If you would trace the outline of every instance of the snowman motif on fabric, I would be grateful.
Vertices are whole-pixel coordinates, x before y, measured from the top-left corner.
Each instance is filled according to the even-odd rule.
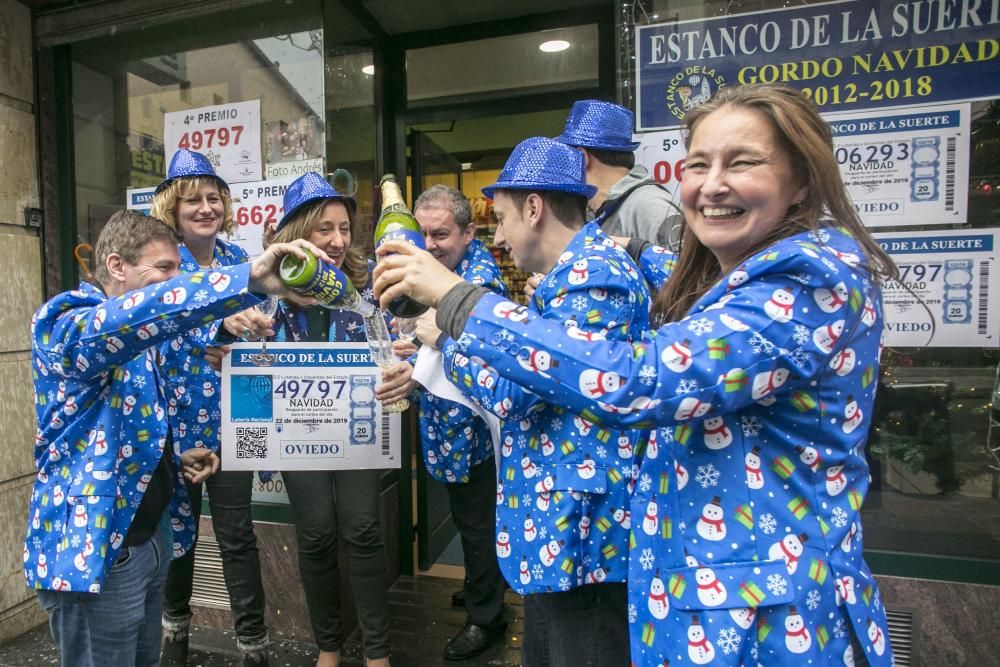
[[[575,286],[585,284],[589,277],[589,262],[585,257],[574,262],[567,277],[568,283]]]
[[[672,344],[661,353],[661,360],[668,369],[676,373],[683,373],[692,365],[693,361],[692,352],[690,348],[690,341],[685,339],[684,341]]]
[[[543,545],[539,551],[539,557],[542,563],[546,566],[550,566],[554,563],[557,556],[560,552],[563,544],[562,540],[551,539],[547,544]]]
[[[523,534],[526,542],[531,542],[535,540],[537,536],[537,529],[529,513],[524,520]]]
[[[703,423],[704,431],[704,442],[707,448],[713,450],[718,450],[726,448],[733,442],[733,435],[722,417],[717,416],[705,419]]]
[[[796,606],[792,605],[789,608],[789,614],[785,620],[785,644],[787,649],[792,653],[799,654],[807,652],[810,648],[812,643],[811,635],[809,631],[806,627],[802,616],[798,612]]]
[[[868,637],[877,656],[881,656],[885,653],[886,645],[886,639],[883,633],[873,619],[869,618],[867,630]]]
[[[746,608],[733,608],[729,609],[730,618],[741,628],[745,630],[749,629],[753,624],[756,618],[756,612],[755,608],[748,607]]]
[[[647,604],[650,613],[656,620],[662,620],[666,618],[670,608],[669,601],[663,580],[659,576],[658,568],[655,572],[650,584],[649,593]]]
[[[847,485],[847,478],[843,471],[843,466],[830,466],[826,471],[826,489],[828,494],[832,496],[838,495],[846,489]]]
[[[696,529],[698,535],[707,540],[714,541],[720,541],[726,538],[727,531],[720,497],[714,496],[710,502],[704,506],[702,513],[697,522]]]
[[[794,312],[795,295],[786,288],[779,288],[773,292],[770,298],[764,305],[764,311],[771,319],[779,323],[786,323],[792,320]]]
[[[830,354],[839,340],[843,332],[844,320],[838,320],[833,323],[820,326],[815,329],[812,336],[813,342],[820,351],[826,354]]]
[[[697,586],[697,595],[700,602],[707,607],[714,607],[723,604],[727,598],[727,592],[724,586],[719,580],[712,569],[708,567],[702,566],[695,571],[695,578]]]
[[[522,556],[519,566],[519,579],[522,585],[528,585],[532,579],[528,566],[528,562],[526,557]]]
[[[506,526],[503,526],[500,532],[498,533],[496,543],[496,550],[498,558],[508,558],[511,554],[510,537]]]
[[[794,574],[797,569],[799,560],[803,553],[804,549],[804,543],[807,539],[807,535],[804,533],[800,535],[790,534],[783,537],[782,539],[771,546],[768,553],[768,558],[772,560],[783,559],[789,574]]]
[[[605,372],[594,369],[587,369],[580,374],[579,383],[580,390],[587,396],[591,398],[598,398],[604,396],[609,393],[617,391],[621,386],[621,377],[615,372]]]
[[[840,282],[831,289],[819,288],[813,291],[814,300],[824,313],[833,313],[838,311],[848,302],[849,294],[846,286],[843,282]]]
[[[863,414],[853,396],[848,396],[848,401],[844,410],[844,421],[842,425],[842,429],[845,434],[850,434],[860,426],[863,420]]]
[[[764,478],[761,469],[760,448],[755,446],[745,455],[745,468],[748,488],[756,490],[762,489],[764,485]]]
[[[713,645],[707,638],[704,630],[700,623],[699,615],[693,615],[690,625],[687,632],[688,642],[688,653],[689,657],[694,664],[702,665],[708,664],[714,660],[715,654],[715,650]]]
[[[795,451],[799,456],[800,460],[813,472],[817,471],[821,462],[821,459],[818,451],[813,447],[805,445],[795,446]]]
[[[656,500],[655,495],[648,501],[642,523],[642,528],[644,533],[650,536],[656,535],[659,527],[658,512],[658,506]]]

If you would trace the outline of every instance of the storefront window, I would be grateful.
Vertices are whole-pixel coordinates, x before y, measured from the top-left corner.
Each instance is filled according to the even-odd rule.
[[[673,188],[680,173],[670,168],[684,157],[679,133],[652,142],[657,127],[677,126],[684,109],[720,86],[737,84],[739,68],[751,67],[749,79],[784,81],[811,94],[829,121],[837,120],[835,105],[849,101],[840,93],[855,89],[865,94],[852,108],[859,118],[889,118],[899,114],[945,114],[964,119],[953,133],[869,133],[912,147],[927,146],[927,162],[901,164],[895,177],[909,179],[906,192],[891,196],[885,182],[892,165],[882,164],[851,193],[865,223],[881,238],[910,239],[914,248],[932,248],[931,241],[956,244],[955,238],[971,235],[990,245],[1000,222],[996,191],[1000,184],[1000,101],[983,99],[980,85],[966,86],[965,93],[925,100],[900,98],[908,84],[923,82],[925,96],[954,82],[943,80],[940,69],[909,70],[903,65],[866,77],[866,58],[922,47],[928,30],[910,30],[913,42],[893,41],[892,30],[860,38],[853,17],[879,15],[878,3],[789,3],[778,0],[761,0],[739,3],[656,0],[623,5],[621,35],[627,38],[628,62],[622,64],[621,96],[642,114],[644,89],[637,79],[636,27],[688,21],[677,28],[685,58],[671,71],[677,79],[652,90],[673,101],[674,109],[657,110],[643,146],[657,146],[656,178]],[[982,559],[1000,559],[1000,378],[995,306],[1000,300],[993,286],[998,269],[995,247],[992,253],[933,252],[893,255],[924,302],[888,318],[888,340],[869,444],[872,483],[863,510],[866,549]],[[724,58],[714,55],[736,45],[745,25],[770,42],[768,50]],[[940,202],[939,214],[912,214],[889,223],[876,216],[895,206],[923,201]],[[956,50],[963,38],[957,29],[939,32],[935,48]],[[803,33],[804,27],[826,26],[841,50],[823,51],[823,35]],[[845,182],[864,166],[860,156],[852,171],[850,148],[843,149]],[[993,78],[994,74],[969,68],[969,81]],[[894,31],[919,19],[914,15],[899,16]],[[923,337],[899,335],[901,326],[925,331]],[[825,64],[807,78],[804,60]],[[742,17],[724,30],[716,18]],[[677,140],[679,153],[667,153],[666,145]],[[936,185],[923,191],[920,178],[928,178]],[[800,11],[798,24],[781,18]],[[953,276],[934,286],[935,275]]]

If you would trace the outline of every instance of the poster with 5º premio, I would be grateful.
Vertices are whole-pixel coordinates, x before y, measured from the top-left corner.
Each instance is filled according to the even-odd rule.
[[[330,470],[398,468],[400,464],[400,415],[383,411],[381,403],[375,400],[375,385],[380,381],[381,371],[372,363],[366,344],[344,343],[268,343],[266,364],[261,364],[261,343],[235,343],[223,362],[221,398],[222,466],[228,470]]]
[[[1000,289],[998,250],[1000,243],[1000,228],[939,231],[879,233],[873,236],[899,267],[900,281],[888,281],[883,287],[883,305],[885,321],[885,344],[892,347],[980,347],[995,348],[1000,346],[1000,302],[994,297]]]

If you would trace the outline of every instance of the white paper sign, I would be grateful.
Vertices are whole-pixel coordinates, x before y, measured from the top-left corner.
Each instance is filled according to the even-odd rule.
[[[634,153],[636,163],[645,167],[656,182],[662,185],[675,195],[683,172],[686,155],[686,151],[680,130],[667,130],[633,135],[633,141],[641,142]]]
[[[371,362],[367,345],[354,343],[270,343],[267,350],[276,357],[272,366],[257,366],[254,361],[260,351],[260,343],[237,343],[224,361],[221,394],[223,467],[228,470],[322,470],[398,468],[400,464],[400,415],[384,412],[380,403],[376,401],[374,388],[381,378],[381,371]]]
[[[968,103],[890,112],[884,110],[824,115],[833,132],[834,151],[847,189],[865,225],[870,228],[876,227],[965,223],[967,219],[969,149],[970,143]]]
[[[1000,301],[994,296],[1000,292],[997,260],[1000,241],[1000,229],[962,230],[875,234],[876,239],[895,261],[900,270],[901,284],[891,283],[883,287],[883,299],[886,323],[886,344],[895,347],[1000,347]]]
[[[308,172],[324,173],[324,157],[317,157],[309,159],[295,161],[270,163],[266,165],[267,180],[290,178],[288,179],[293,179]]]
[[[261,150],[260,99],[166,113],[164,123],[164,148],[168,165],[177,149],[186,148],[204,154],[213,165],[218,175],[230,184],[259,180],[263,179]]]
[[[268,224],[276,224],[284,215],[283,196],[294,177],[287,178],[243,183],[232,185],[234,233],[230,239],[247,252],[252,260],[263,253],[262,240],[264,227]]]

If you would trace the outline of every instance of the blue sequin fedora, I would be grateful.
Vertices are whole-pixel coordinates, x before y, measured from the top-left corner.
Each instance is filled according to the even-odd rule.
[[[499,176],[495,184],[481,189],[485,196],[492,199],[495,191],[499,189],[512,189],[566,192],[583,196],[590,200],[598,189],[585,183],[583,155],[579,152],[567,145],[545,137],[533,137],[523,141],[515,147]]]
[[[229,187],[225,180],[218,176],[208,158],[201,153],[181,148],[171,158],[166,178],[155,188],[154,195],[158,194],[178,178],[205,176],[214,178],[221,188],[225,188],[228,192]]]
[[[284,214],[277,224],[276,232],[280,230],[303,206],[319,200],[328,199],[340,200],[349,208],[352,216],[356,213],[356,202],[354,198],[340,193],[332,187],[322,175],[316,172],[307,172],[293,181],[285,191],[283,199]]]
[[[582,100],[574,103],[566,122],[563,133],[555,139],[570,146],[609,150],[621,152],[633,152],[640,144],[632,141],[634,120],[632,111],[616,104],[598,100]]]

